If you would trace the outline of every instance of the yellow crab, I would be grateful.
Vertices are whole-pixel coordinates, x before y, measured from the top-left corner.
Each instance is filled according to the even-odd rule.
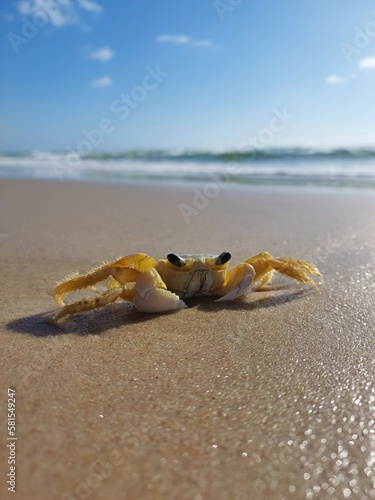
[[[251,285],[254,281],[259,289],[270,281],[275,270],[294,279],[318,287],[311,277],[322,276],[316,266],[306,261],[287,258],[274,258],[267,252],[261,253],[227,270],[231,254],[226,251],[217,256],[208,254],[190,254],[178,255],[171,253],[157,262],[154,258],[142,253],[126,256],[93,269],[86,274],[73,277],[58,284],[55,288],[55,298],[57,303],[64,307],[52,318],[56,322],[69,315],[105,306],[120,298],[133,304],[139,311],[149,313],[160,313],[187,307],[183,300],[198,295],[218,297],[216,301],[229,301],[249,293]],[[95,297],[78,301],[69,305],[64,305],[63,298],[67,293],[88,287],[94,288],[97,283],[108,279],[106,291]]]

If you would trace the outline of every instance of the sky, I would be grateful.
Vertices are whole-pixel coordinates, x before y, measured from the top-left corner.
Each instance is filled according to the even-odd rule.
[[[325,148],[375,146],[375,0],[369,0],[152,0],[1,0],[0,5],[0,151],[81,151],[84,155],[85,141],[97,151],[116,151],[133,149],[226,150],[292,146]]]

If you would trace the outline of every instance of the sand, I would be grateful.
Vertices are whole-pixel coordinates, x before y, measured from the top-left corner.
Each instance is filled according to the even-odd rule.
[[[2,180],[0,187],[1,315],[1,431],[0,498],[41,499],[71,499],[227,499],[374,498],[374,384],[375,198],[373,192],[258,188],[248,189],[222,189],[195,209],[193,188],[121,186]],[[325,277],[320,293],[285,278],[277,278],[272,289],[232,303],[218,305],[207,299],[189,301],[189,308],[167,315],[144,315],[118,304],[68,320],[60,330],[47,323],[48,313],[57,309],[52,292],[55,282],[70,273],[85,270],[102,261],[141,251],[160,258],[169,253],[220,252],[229,250],[234,264],[265,249],[274,255],[308,259],[318,265]],[[7,492],[8,459],[6,413],[8,387],[16,391],[16,494]],[[179,205],[183,203],[194,208],[189,224],[184,221]]]

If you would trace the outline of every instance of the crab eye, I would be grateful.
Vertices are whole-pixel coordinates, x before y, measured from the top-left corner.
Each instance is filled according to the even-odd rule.
[[[171,253],[167,255],[167,258],[170,263],[177,267],[184,267],[186,264],[185,260],[183,259],[179,256],[175,254]]]
[[[231,258],[231,254],[228,252],[223,252],[217,257],[214,264],[219,266],[224,264],[228,262]]]

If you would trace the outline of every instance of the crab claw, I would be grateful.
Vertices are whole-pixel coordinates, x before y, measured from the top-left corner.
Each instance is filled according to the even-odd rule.
[[[254,268],[246,263],[242,263],[237,266],[231,270],[228,274],[229,278],[227,283],[224,287],[223,292],[227,291],[227,293],[214,301],[216,302],[233,300],[248,293],[252,284],[253,280],[255,276],[255,272]]]
[[[133,303],[140,312],[153,313],[165,312],[187,307],[185,303],[175,294],[168,291],[166,286],[158,273],[153,267],[143,272],[137,281],[134,288],[135,292],[133,300]]]

